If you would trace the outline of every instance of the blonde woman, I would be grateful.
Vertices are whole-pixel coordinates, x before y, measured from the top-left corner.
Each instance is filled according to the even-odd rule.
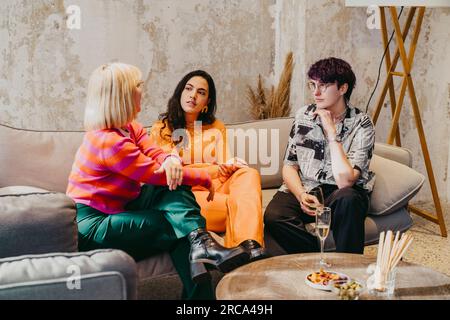
[[[152,145],[142,126],[134,120],[141,109],[142,83],[140,70],[133,66],[121,63],[112,63],[97,68],[92,74],[89,81],[84,123],[86,131],[83,142],[78,150],[69,178],[67,193],[76,203],[80,250],[90,250],[98,248],[115,248],[123,250],[138,260],[145,258],[163,251],[168,251],[184,285],[182,298],[191,299],[206,299],[214,297],[211,286],[209,274],[204,265],[206,263],[226,272],[248,261],[248,255],[241,247],[226,249],[218,244],[205,229],[206,224],[191,189],[191,185],[201,185],[211,191],[208,196],[209,201],[214,198],[210,175],[204,170],[182,168],[180,158],[173,154],[164,153],[161,149]]]
[[[161,120],[154,124],[150,133],[151,140],[166,151],[177,150],[185,161],[187,167],[194,168],[205,168],[211,175],[215,192],[215,197],[213,201],[208,201],[208,191],[200,185],[194,187],[193,192],[201,208],[201,213],[206,219],[207,229],[216,232],[225,232],[225,247],[240,245],[249,253],[251,260],[256,260],[264,257],[262,200],[260,174],[254,169],[249,168],[245,161],[237,158],[230,158],[227,146],[226,129],[224,123],[215,118],[216,108],[216,91],[214,81],[208,73],[202,70],[196,70],[185,75],[177,85],[173,94],[168,103],[167,111],[160,116]]]

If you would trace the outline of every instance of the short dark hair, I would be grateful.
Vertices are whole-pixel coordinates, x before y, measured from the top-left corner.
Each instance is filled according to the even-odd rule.
[[[202,124],[211,124],[215,121],[216,105],[216,90],[214,82],[211,76],[206,71],[200,70],[195,70],[185,75],[177,85],[171,97],[168,102],[166,112],[162,113],[159,117],[164,123],[167,122],[170,130],[173,131],[180,128],[186,128],[185,116],[180,101],[182,93],[188,81],[192,78],[198,76],[204,78],[208,84],[208,96],[209,100],[207,112],[199,114],[198,121],[202,121]]]
[[[356,79],[355,75],[349,63],[341,59],[333,57],[323,59],[316,62],[310,67],[307,74],[310,79],[323,82],[324,83],[332,83],[337,82],[339,88],[346,83],[348,84],[348,89],[344,96],[348,104],[354,87],[355,87]]]

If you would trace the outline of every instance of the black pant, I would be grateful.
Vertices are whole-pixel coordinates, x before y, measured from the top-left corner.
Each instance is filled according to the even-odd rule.
[[[335,242],[337,252],[358,253],[363,253],[365,236],[364,223],[369,207],[369,196],[367,191],[358,186],[350,187],[339,189],[334,185],[321,185],[325,200],[325,206],[331,207],[332,215],[331,228]],[[275,195],[267,207],[264,216],[265,228],[265,232],[270,234],[273,239],[288,253],[316,252],[320,250],[318,238],[307,231],[305,225],[312,222],[315,222],[315,218],[303,212],[298,201],[292,193],[286,193],[278,191]]]

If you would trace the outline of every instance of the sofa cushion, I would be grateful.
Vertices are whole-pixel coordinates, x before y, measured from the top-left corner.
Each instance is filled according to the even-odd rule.
[[[74,160],[75,154],[83,139],[84,132],[54,131],[39,131],[11,128],[0,124],[0,162],[2,170],[0,177],[0,187],[5,187],[15,185],[23,185],[43,188],[47,190],[65,193],[67,187],[68,177]]]
[[[173,275],[177,274],[177,273],[173,264],[170,256],[168,252],[164,252],[144,259],[137,262],[137,274],[140,281],[160,276]]]
[[[27,254],[35,254],[51,252],[70,252],[77,251],[77,237],[76,212],[74,204],[72,200],[62,193],[51,192],[41,189],[29,187],[14,186],[10,187],[0,188],[0,257],[6,257]]]
[[[375,155],[374,155],[370,164],[370,168],[376,175],[375,183],[371,197],[371,201],[369,214],[374,215],[386,215],[407,205],[408,201],[419,191],[425,181],[425,177],[421,174],[407,166],[391,160]]]
[[[35,255],[25,255],[0,259],[0,299],[127,299],[136,299],[136,264],[130,256],[121,250],[103,249],[85,252],[65,253],[51,253]]]
[[[261,178],[261,184],[263,189],[278,187],[282,184],[282,178],[281,171],[283,164],[284,155],[293,121],[294,117],[286,117],[284,118],[278,118],[227,124],[227,129],[233,129],[233,139],[228,138],[229,146],[234,156],[242,158],[248,162],[250,167],[254,168],[260,172]]]

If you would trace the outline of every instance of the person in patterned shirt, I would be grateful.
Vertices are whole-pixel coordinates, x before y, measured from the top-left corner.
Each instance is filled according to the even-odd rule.
[[[309,81],[308,86],[313,94],[315,103],[300,108],[296,113],[285,154],[282,174],[284,182],[267,207],[264,216],[265,230],[287,253],[311,252],[319,250],[317,237],[307,231],[305,225],[315,221],[315,211],[307,205],[318,201],[316,197],[307,192],[320,187],[324,197],[325,206],[330,207],[332,212],[331,230],[335,241],[337,252],[364,253],[364,223],[369,207],[369,197],[373,187],[375,176],[369,169],[375,141],[375,133],[373,123],[368,115],[348,103],[355,84],[356,78],[349,64],[341,59],[332,57],[318,61],[310,67],[308,73]]]

